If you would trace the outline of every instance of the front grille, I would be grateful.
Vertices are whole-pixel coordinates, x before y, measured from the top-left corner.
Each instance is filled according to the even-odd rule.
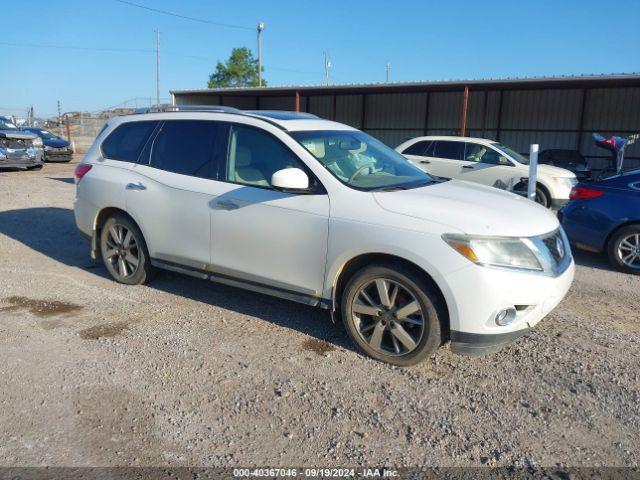
[[[4,138],[0,140],[0,146],[7,148],[14,149],[24,149],[32,146],[32,140],[26,139]]]
[[[560,230],[558,230],[543,238],[542,241],[547,249],[550,255],[553,259],[557,265],[561,264],[567,254],[567,248],[565,244]]]

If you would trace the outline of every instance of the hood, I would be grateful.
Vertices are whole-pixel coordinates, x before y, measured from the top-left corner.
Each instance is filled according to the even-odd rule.
[[[435,222],[449,226],[452,233],[462,232],[467,234],[518,237],[528,237],[550,232],[558,228],[559,224],[555,215],[545,208],[525,198],[491,187],[462,181],[452,180],[438,184],[415,189],[373,193],[378,204],[387,211]]]
[[[43,142],[45,146],[57,148],[66,147],[67,147],[71,144],[69,142],[61,138],[57,138],[53,139],[44,139]]]
[[[27,132],[12,129],[8,130],[0,130],[0,138],[24,139],[28,139],[32,140],[38,138],[37,135]]]
[[[547,175],[558,178],[571,178],[575,177],[575,174],[569,170],[562,168],[550,165],[542,164],[538,164],[538,171]]]

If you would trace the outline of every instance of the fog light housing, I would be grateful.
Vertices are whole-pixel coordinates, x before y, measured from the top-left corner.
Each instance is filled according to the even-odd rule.
[[[506,307],[501,309],[495,314],[494,319],[495,323],[499,326],[506,326],[512,323],[516,318],[517,311],[516,311],[515,307]]]

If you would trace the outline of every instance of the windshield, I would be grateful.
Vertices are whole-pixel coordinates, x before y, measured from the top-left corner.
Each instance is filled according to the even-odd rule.
[[[36,134],[40,136],[44,139],[55,139],[60,138],[57,136],[50,132],[45,130],[29,129],[31,132]]]
[[[0,119],[0,129],[17,129],[17,127],[11,123],[3,119]]]
[[[433,182],[433,178],[415,166],[399,153],[370,136],[360,131],[297,131],[289,134],[310,152],[326,169],[342,182],[354,188],[364,190],[387,190],[413,188]]]
[[[499,143],[492,143],[492,146],[513,159],[518,162],[524,165],[529,165],[529,159],[517,152],[511,148]]]

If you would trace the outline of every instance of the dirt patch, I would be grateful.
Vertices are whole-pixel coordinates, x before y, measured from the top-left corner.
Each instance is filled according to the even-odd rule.
[[[129,329],[129,323],[123,322],[118,323],[114,323],[99,325],[82,330],[78,334],[82,339],[89,340],[96,340],[100,338],[106,338],[115,337],[123,331]]]
[[[303,347],[305,350],[312,351],[319,355],[323,356],[327,354],[332,351],[336,351],[336,347],[330,343],[324,340],[318,339],[310,339],[303,342]]]
[[[11,312],[15,311],[26,310],[39,317],[48,317],[60,315],[74,315],[84,307],[71,303],[52,300],[41,300],[31,299],[27,297],[19,296],[11,296],[3,300],[11,305],[0,308],[0,312]]]

